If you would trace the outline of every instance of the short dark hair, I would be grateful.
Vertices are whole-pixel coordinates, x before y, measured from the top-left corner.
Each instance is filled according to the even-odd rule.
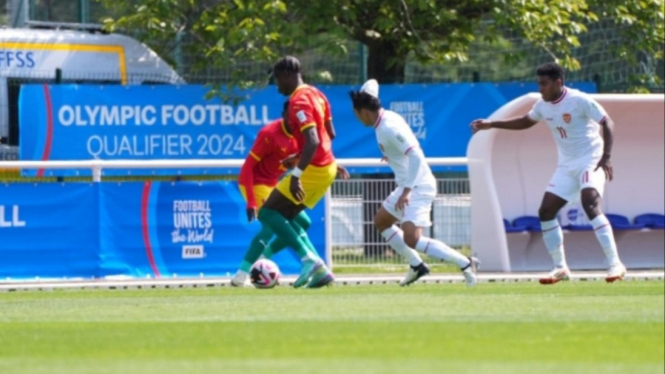
[[[538,76],[545,76],[549,77],[553,81],[560,79],[564,82],[565,75],[562,67],[558,63],[554,62],[549,62],[539,66],[536,71]]]
[[[350,91],[348,96],[350,96],[355,110],[366,109],[374,111],[378,111],[381,107],[380,100],[366,92],[360,91]]]
[[[285,56],[278,61],[273,67],[273,72],[275,75],[283,73],[294,73],[296,74],[301,72],[301,66],[299,61],[296,57],[290,56]]]

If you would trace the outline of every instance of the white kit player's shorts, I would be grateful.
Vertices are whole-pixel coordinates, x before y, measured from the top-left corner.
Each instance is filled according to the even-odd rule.
[[[399,187],[392,192],[383,202],[382,205],[387,211],[401,222],[411,222],[418,227],[428,227],[432,225],[430,218],[433,201],[436,195],[436,185],[421,185],[415,187],[411,191],[409,203],[403,211],[395,208],[397,202],[403,191],[403,188]]]
[[[586,188],[595,188],[601,197],[603,195],[606,178],[605,172],[602,167],[595,171],[597,165],[597,161],[592,163],[580,165],[573,165],[569,166],[563,165],[558,166],[548,185],[546,191],[550,192],[569,202],[576,202],[580,200],[581,191]]]

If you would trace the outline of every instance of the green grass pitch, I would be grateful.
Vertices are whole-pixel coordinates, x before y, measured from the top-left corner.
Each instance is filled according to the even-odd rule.
[[[208,373],[369,374],[390,373],[519,374],[664,373],[664,365],[664,288],[663,281],[627,281],[614,284],[598,282],[570,282],[546,287],[533,283],[482,283],[472,290],[460,284],[421,284],[406,288],[391,285],[339,286],[318,290],[296,290],[286,287],[268,290],[217,288],[195,289],[95,290],[0,293],[0,374],[61,373]]]

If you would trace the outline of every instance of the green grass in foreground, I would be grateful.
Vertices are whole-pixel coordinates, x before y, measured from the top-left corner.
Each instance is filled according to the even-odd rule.
[[[204,289],[67,291],[0,293],[0,373],[216,373],[363,374],[396,373],[515,374],[664,373],[664,283],[631,281],[609,285],[601,282],[572,282],[545,287],[532,283],[479,284],[474,290],[459,284],[423,284],[404,289],[393,285],[336,287],[318,290],[296,290],[285,287],[268,290],[214,288]]]

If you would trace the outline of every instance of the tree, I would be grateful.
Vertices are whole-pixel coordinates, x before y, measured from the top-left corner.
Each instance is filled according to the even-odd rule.
[[[175,48],[182,47],[200,57],[193,65],[199,68],[231,69],[232,78],[228,85],[239,87],[246,87],[258,84],[260,79],[267,80],[266,70],[278,55],[280,49],[291,44],[291,38],[297,34],[296,26],[284,21],[287,14],[286,4],[281,1],[260,0],[137,0],[130,2],[118,2],[114,0],[102,0],[108,9],[119,16],[105,19],[104,23],[109,31],[122,30],[147,43],[162,56],[168,60]],[[257,61],[265,63],[261,75],[241,64],[247,61]],[[180,46],[179,41],[184,39]]]
[[[509,29],[547,51],[568,69],[579,69],[579,63],[573,56],[573,49],[579,47],[578,36],[586,32],[588,24],[610,17],[623,27],[626,43],[615,46],[621,58],[636,61],[641,53],[657,60],[663,60],[664,21],[664,0],[362,0],[333,0],[312,2],[308,0],[203,0],[136,0],[128,5],[112,0],[101,0],[117,11],[124,8],[123,16],[105,21],[109,29],[141,30],[141,39],[172,46],[177,34],[185,33],[193,38],[189,48],[201,50],[202,60],[209,67],[234,69],[233,85],[248,86],[258,82],[250,73],[237,66],[240,61],[264,61],[267,66],[285,51],[295,53],[310,44],[312,35],[327,35],[316,40],[338,50],[349,38],[361,42],[368,47],[368,74],[383,83],[403,82],[407,57],[412,56],[423,63],[465,62],[469,45],[479,37],[490,43],[499,41],[502,30]]]

